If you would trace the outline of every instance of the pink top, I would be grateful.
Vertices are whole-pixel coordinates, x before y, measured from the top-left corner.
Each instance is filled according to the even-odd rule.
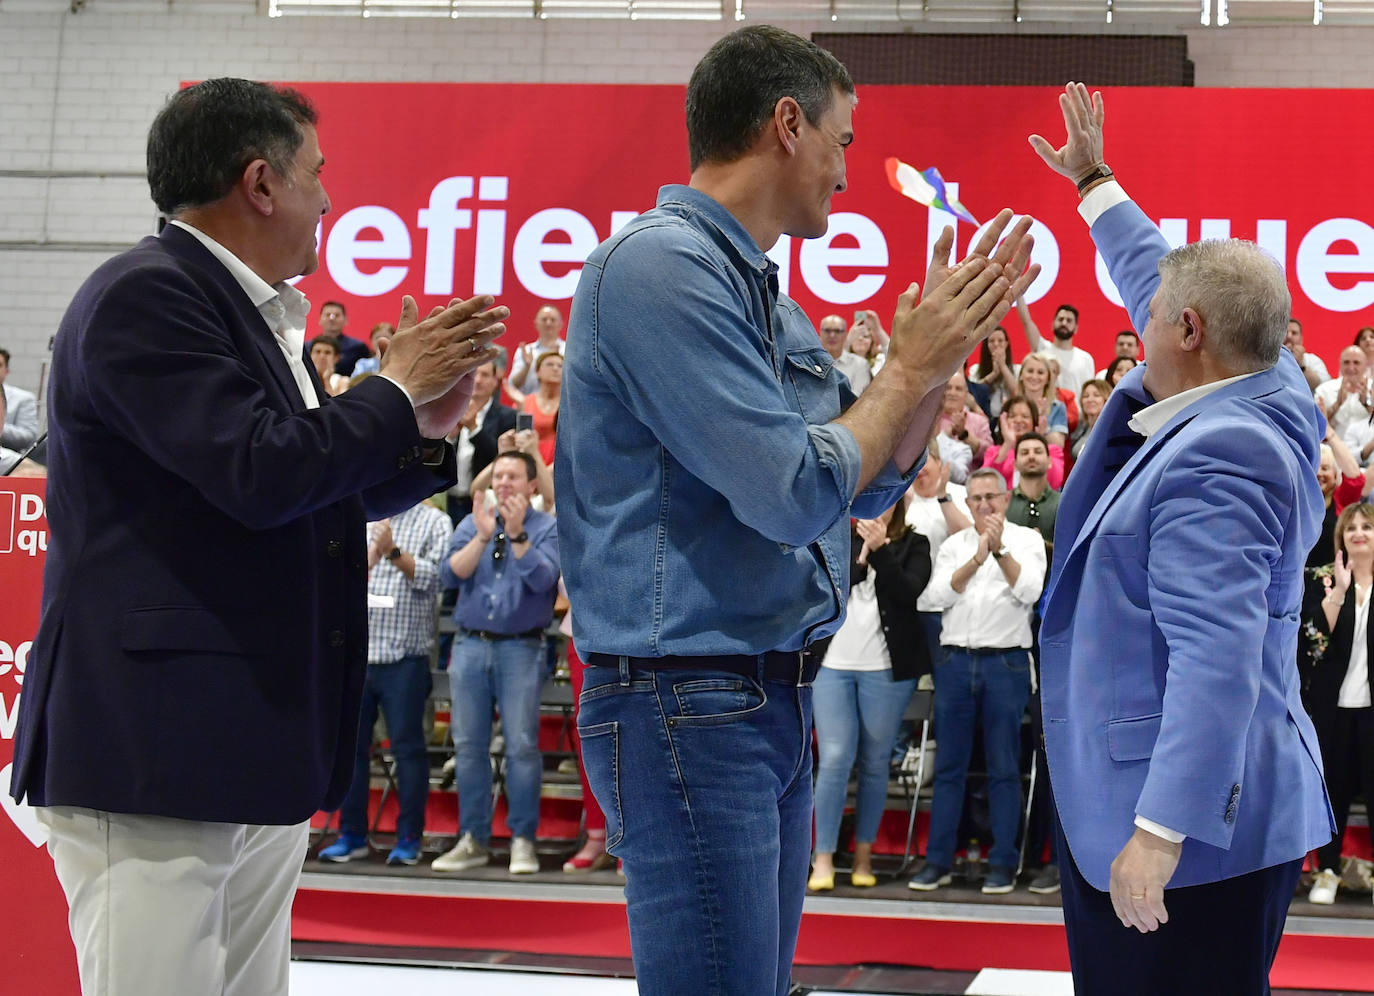
[[[1007,482],[1009,490],[1013,487],[1015,457],[1014,448],[1008,448],[1006,457],[999,461],[996,457],[1001,447],[989,446],[984,454],[983,467],[991,467],[999,471]],[[1057,490],[1062,488],[1065,472],[1065,461],[1063,447],[1057,444],[1050,444],[1048,448],[1049,452],[1049,467],[1047,471],[1047,482],[1050,487]]]
[[[964,424],[967,432],[982,443],[984,448],[993,446],[993,440],[987,416],[980,412],[967,411],[965,415]],[[952,420],[947,416],[942,416],[940,423],[939,431],[948,435]]]

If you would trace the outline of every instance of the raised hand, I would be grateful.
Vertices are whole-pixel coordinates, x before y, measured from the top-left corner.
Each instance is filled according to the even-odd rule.
[[[1106,113],[1101,92],[1090,93],[1084,84],[1069,82],[1059,100],[1066,131],[1066,143],[1057,149],[1046,139],[1038,134],[1030,135],[1028,140],[1033,149],[1052,170],[1076,182],[1103,162],[1103,122]]]

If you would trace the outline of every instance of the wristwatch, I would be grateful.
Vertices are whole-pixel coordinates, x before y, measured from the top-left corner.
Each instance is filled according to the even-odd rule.
[[[991,556],[998,561],[1008,554],[1005,548],[1000,548],[997,550],[991,552]]]
[[[399,546],[394,546],[387,555],[387,559],[394,562],[400,558],[403,554]]]
[[[1104,163],[1099,163],[1089,172],[1077,180],[1077,189],[1081,195],[1086,187],[1100,180],[1110,179],[1114,176],[1113,171]]]
[[[529,541],[529,539],[527,531],[522,531],[519,535],[510,537],[509,540],[512,545],[521,543],[525,543]]]
[[[937,497],[937,503],[941,504],[948,503],[952,501],[952,497],[948,495]]]

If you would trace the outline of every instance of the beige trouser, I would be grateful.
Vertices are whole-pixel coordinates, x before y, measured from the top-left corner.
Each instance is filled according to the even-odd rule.
[[[69,905],[69,924],[77,955],[83,996],[285,996],[288,990],[291,906],[308,844],[308,824],[273,826],[201,822],[58,806],[36,809],[39,820],[49,829],[49,850]]]

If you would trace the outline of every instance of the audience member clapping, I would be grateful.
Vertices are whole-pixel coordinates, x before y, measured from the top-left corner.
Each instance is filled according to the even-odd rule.
[[[1323,382],[1330,379],[1330,375],[1324,362],[1316,354],[1307,352],[1305,348],[1302,324],[1297,318],[1289,318],[1284,344],[1293,355],[1310,387],[1314,389]],[[1374,337],[1371,337],[1371,348],[1374,348]],[[1360,345],[1358,338],[1355,345]]]
[[[1112,388],[1106,380],[1095,379],[1085,383],[1080,394],[1080,419],[1077,427],[1070,436],[1070,456],[1075,460],[1079,456]]]
[[[996,419],[1000,414],[1006,400],[1018,393],[1017,377],[1020,366],[1013,364],[1008,333],[1002,326],[997,326],[980,345],[977,362],[969,368],[968,379],[976,398],[980,393],[986,396],[978,401],[990,419]]]
[[[556,352],[541,354],[535,362],[535,373],[538,383],[538,389],[524,397],[519,406],[519,411],[531,416],[533,428],[538,435],[540,451],[545,464],[552,465],[554,457],[563,367],[563,356]]]
[[[336,396],[344,392],[348,386],[348,378],[335,372],[340,356],[340,347],[338,337],[322,334],[313,341],[310,348],[310,359],[326,393],[331,396]]]
[[[1037,431],[1035,407],[1029,399],[1022,396],[1016,396],[1007,402],[999,419],[1001,438],[1000,444],[985,450],[983,466],[994,468],[1001,473],[1009,489],[1015,485],[1015,444],[1021,435]],[[1049,442],[1050,464],[1047,475],[1050,486],[1057,489],[1062,487],[1065,471],[1064,451],[1062,446],[1055,442]]]
[[[1374,583],[1374,507],[1361,503],[1347,507],[1335,525],[1335,557],[1322,571],[1323,596],[1315,608],[1305,606],[1304,631],[1314,631],[1323,650],[1313,655],[1305,701],[1316,731],[1336,830],[1330,842],[1317,851],[1317,874],[1308,901],[1326,906],[1334,902],[1339,880],[1341,854],[1350,807],[1360,789],[1368,801],[1374,798],[1374,753],[1370,739],[1374,729],[1374,706],[1369,675],[1369,626],[1370,596]]]
[[[814,682],[813,701],[819,753],[815,794],[815,855],[808,889],[826,892],[834,887],[834,858],[847,796],[850,770],[859,762],[851,885],[873,887],[872,850],[886,802],[890,759],[903,712],[920,676],[932,669],[918,618],[912,610],[931,574],[928,540],[905,523],[906,498],[875,520],[856,520],[852,528],[851,587],[845,623],[821,651],[824,662]]]
[[[1049,358],[1037,354],[1030,354],[1023,360],[1018,380],[1020,395],[1030,401],[1035,411],[1035,430],[1046,436],[1051,442],[1061,445],[1066,441],[1069,430],[1065,405],[1057,396],[1055,373]]]
[[[1314,395],[1330,423],[1334,426],[1336,433],[1342,437],[1356,420],[1369,420],[1371,407],[1371,394],[1366,356],[1362,348],[1354,345],[1345,348],[1340,353],[1338,377],[1320,384],[1314,391]]]
[[[522,345],[516,350],[511,362],[510,375],[505,384],[507,393],[518,406],[526,395],[535,392],[538,387],[536,363],[540,357],[553,351],[561,356],[565,348],[565,340],[559,336],[564,327],[563,316],[557,308],[547,305],[537,309],[534,321],[536,340]]]
[[[951,482],[948,466],[941,460],[937,447],[932,443],[925,463],[916,476],[908,492],[909,503],[906,510],[906,521],[916,531],[927,538],[932,565],[942,543],[950,536],[973,525],[966,501],[966,488],[962,485]],[[917,614],[921,622],[932,662],[938,666],[943,657],[940,641],[941,608],[923,591],[916,604]]]
[[[555,495],[552,468],[542,457],[540,440],[534,430],[512,430],[502,432],[498,440],[498,452],[518,451],[529,455],[535,466],[537,487],[531,501],[532,507],[551,515],[555,514]],[[493,466],[489,465],[473,478],[473,496],[482,495],[491,486]]]
[[[987,416],[972,405],[967,382],[963,371],[953,374],[944,390],[942,402],[942,414],[939,426],[939,431],[964,443],[969,447],[971,458],[975,465],[980,464],[984,450],[994,444]]]

